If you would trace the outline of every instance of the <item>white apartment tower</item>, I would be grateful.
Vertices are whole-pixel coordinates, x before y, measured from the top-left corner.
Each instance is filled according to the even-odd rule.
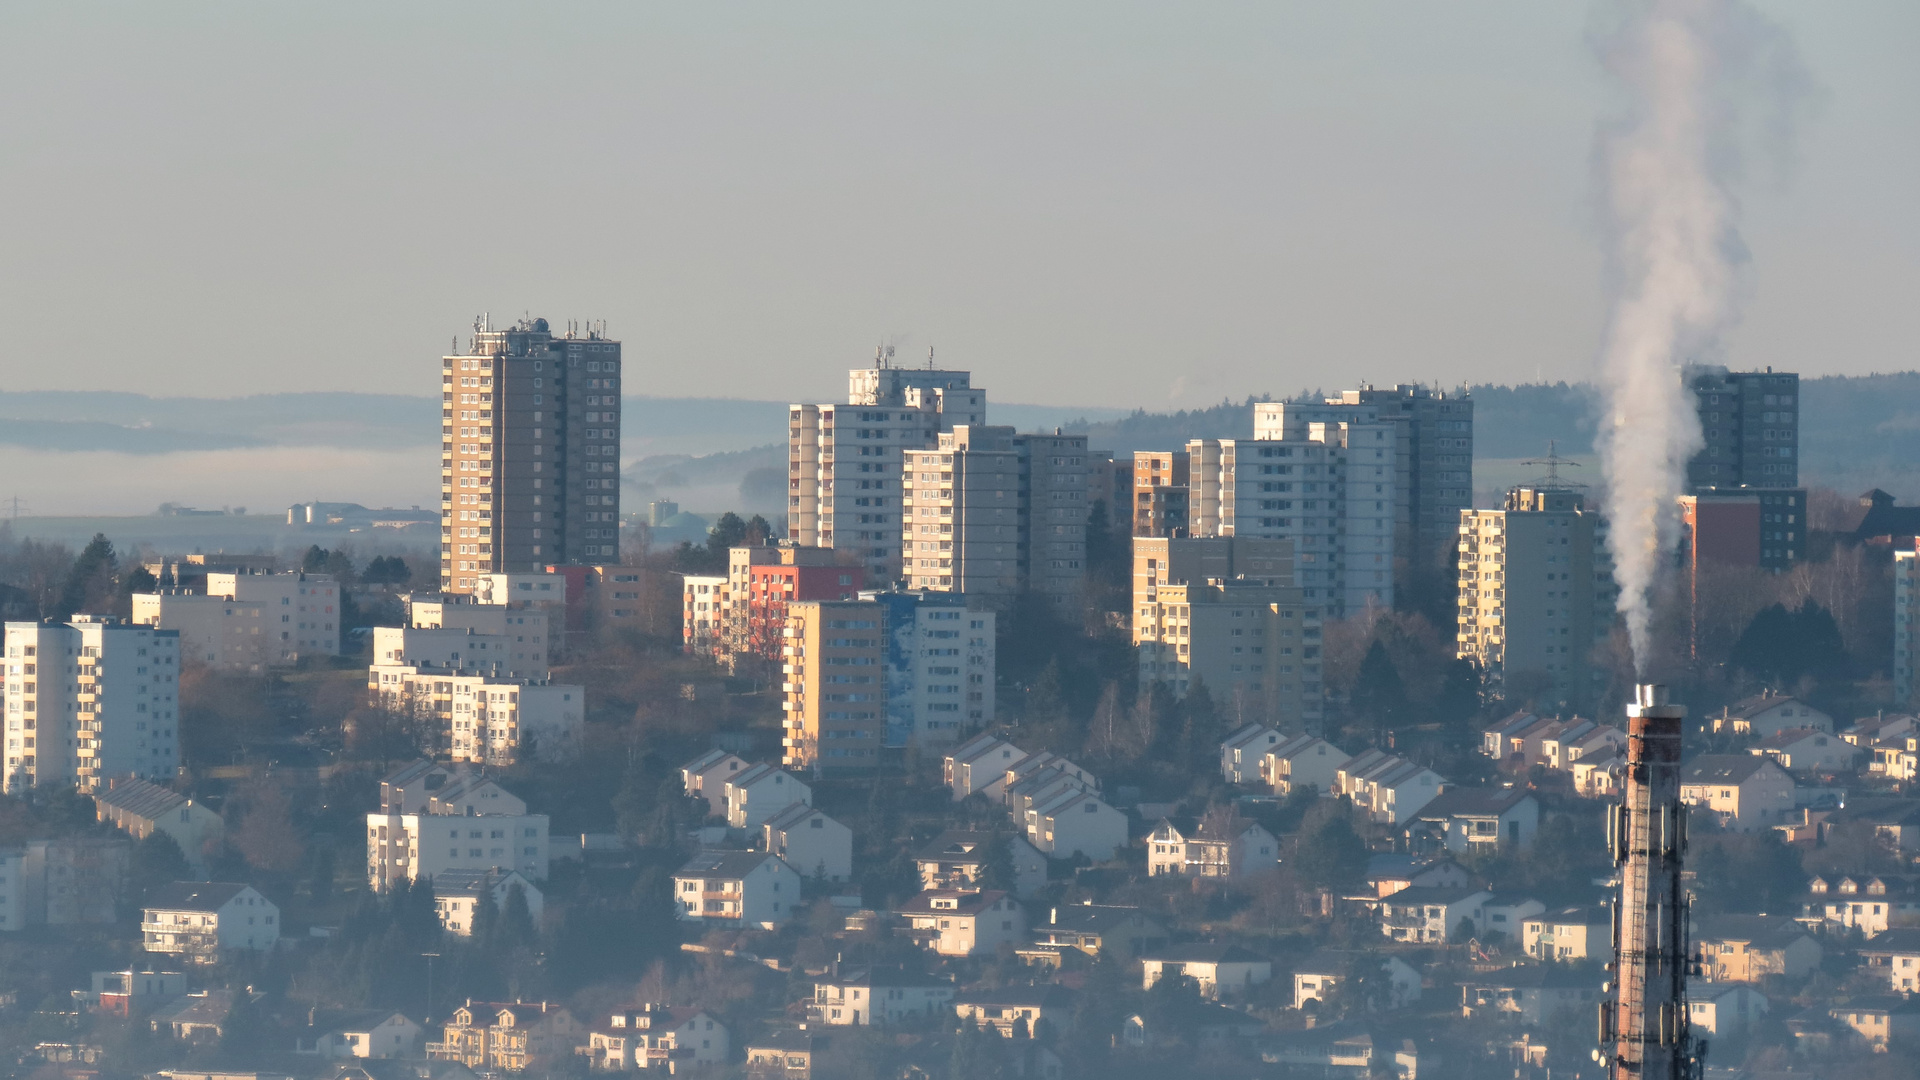
[[[938,434],[958,426],[985,423],[985,391],[971,387],[969,372],[894,367],[891,348],[881,349],[872,368],[850,369],[847,404],[793,404],[789,413],[789,538],[801,546],[858,550],[871,583],[896,580],[901,574],[900,505],[903,451],[934,446]]]
[[[535,318],[498,331],[478,320],[467,353],[443,356],[442,538],[442,589],[449,593],[472,594],[484,574],[529,571],[552,564],[597,564],[615,561],[618,553],[621,346],[597,328],[553,334],[546,319]]]
[[[912,588],[1007,600],[1029,590],[1064,608],[1076,600],[1085,577],[1089,466],[1086,437],[1059,434],[1016,434],[1012,427],[962,425],[939,435],[935,448],[904,452],[901,537],[904,582]]]
[[[9,622],[4,629],[5,653],[6,785],[9,790],[68,782],[87,793],[104,787],[105,778],[131,775],[163,783],[174,779],[180,764],[177,730],[178,707],[179,633],[82,614],[69,623]]]
[[[1549,675],[1563,700],[1577,707],[1591,701],[1604,672],[1592,666],[1593,649],[1612,632],[1616,593],[1604,522],[1597,512],[1586,510],[1581,492],[1558,485],[1517,487],[1508,492],[1505,510],[1463,510],[1459,517],[1457,656],[1475,661],[1495,682],[1525,670]]]
[[[1298,431],[1282,429],[1271,433],[1282,437],[1248,440],[1195,440],[1189,443],[1191,536],[1200,537],[1236,536],[1292,540],[1295,577],[1305,603],[1326,608],[1334,616],[1358,612],[1373,604],[1389,607],[1394,603],[1395,520],[1399,501],[1396,478],[1398,437],[1394,424],[1362,420],[1304,422]]]

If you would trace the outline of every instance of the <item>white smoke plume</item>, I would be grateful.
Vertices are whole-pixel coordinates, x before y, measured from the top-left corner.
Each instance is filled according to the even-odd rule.
[[[1618,123],[1602,127],[1598,147],[1616,293],[1599,373],[1607,410],[1598,434],[1607,483],[1606,505],[1620,601],[1638,668],[1647,665],[1652,589],[1675,543],[1687,461],[1702,445],[1702,434],[1683,370],[1688,363],[1718,360],[1723,333],[1736,321],[1741,267],[1746,258],[1732,185],[1738,178],[1743,125],[1753,118],[1741,105],[1759,96],[1786,103],[1793,95],[1799,70],[1783,35],[1740,0],[1629,0],[1617,27],[1598,43],[1602,62],[1628,95],[1628,112]]]

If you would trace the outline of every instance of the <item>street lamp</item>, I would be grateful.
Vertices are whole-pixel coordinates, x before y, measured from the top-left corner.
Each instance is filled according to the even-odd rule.
[[[436,952],[423,952],[421,955],[428,959],[428,967],[427,993],[423,1021],[423,1026],[431,1023],[431,1009],[433,997],[433,981],[434,961],[441,955]]]

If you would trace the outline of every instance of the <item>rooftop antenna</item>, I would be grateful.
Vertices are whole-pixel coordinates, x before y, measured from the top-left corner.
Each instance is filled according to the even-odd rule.
[[[929,350],[927,365],[928,370],[934,370],[934,347],[930,345]]]

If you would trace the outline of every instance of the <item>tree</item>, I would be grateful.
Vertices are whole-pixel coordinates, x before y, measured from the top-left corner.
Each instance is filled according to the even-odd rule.
[[[773,527],[762,515],[756,514],[746,522],[744,533],[744,542],[749,546],[761,547],[769,544],[773,538]],[[784,481],[779,490],[785,491]]]
[[[1405,723],[1408,702],[1405,687],[1384,643],[1376,638],[1363,658],[1351,698],[1351,711],[1355,718],[1365,722],[1374,730],[1376,740],[1384,743],[1384,735]]]
[[[741,546],[747,538],[747,525],[736,513],[729,511],[722,514],[709,531],[707,545],[710,553],[724,558],[732,547]]]
[[[1834,617],[1818,604],[1808,599],[1795,611],[1789,611],[1784,604],[1775,603],[1756,613],[1734,645],[1729,661],[1732,666],[1776,687],[1792,686],[1805,676],[1824,681],[1844,675],[1847,664],[1846,650]]]
[[[151,889],[173,882],[192,879],[192,871],[186,856],[174,838],[163,832],[153,831],[136,843],[132,850],[128,868],[128,881],[131,897],[138,905]]]
[[[261,776],[250,780],[237,792],[235,801],[241,804],[240,824],[229,832],[232,843],[253,867],[278,873],[293,873],[304,864],[304,844],[292,818],[291,803],[282,784],[267,776]]]
[[[97,533],[71,566],[61,590],[56,617],[62,619],[81,612],[105,615],[115,614],[119,594],[117,557],[112,543],[102,534]]]
[[[1326,808],[1315,807],[1304,821],[1295,845],[1294,864],[1304,883],[1312,887],[1336,891],[1350,890],[1363,882],[1369,855],[1366,843],[1353,827],[1350,806],[1341,801],[1326,801]]]

